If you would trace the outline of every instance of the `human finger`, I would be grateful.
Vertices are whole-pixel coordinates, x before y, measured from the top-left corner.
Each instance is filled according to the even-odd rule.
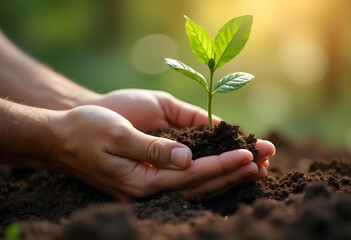
[[[207,111],[201,108],[182,101],[177,99],[173,97],[171,97],[164,101],[161,101],[161,106],[162,104],[167,119],[170,123],[170,124],[178,127],[197,126],[203,125],[208,126],[209,124]],[[218,116],[212,115],[213,124],[215,125],[219,124],[221,120]]]
[[[269,167],[269,160],[267,160],[261,164],[263,165],[262,166],[266,168],[267,170]]]
[[[258,166],[262,166],[268,159],[268,157],[259,157],[261,158],[257,158],[256,161],[255,161]]]
[[[249,176],[244,180],[247,182],[255,181],[255,180],[259,179],[264,178],[268,175],[268,171],[266,167],[264,166],[258,166],[258,173],[251,176]],[[267,162],[263,163],[266,164],[266,163]]]
[[[209,156],[197,159],[191,163],[190,167],[183,171],[177,171],[163,170],[158,173],[156,179],[159,184],[159,188],[171,190],[182,189],[190,188],[199,185],[208,180],[234,171],[241,167],[241,166],[252,162],[253,156],[251,152],[247,150],[241,149],[231,151],[227,152],[217,155]]]
[[[258,139],[256,143],[256,146],[258,150],[258,154],[256,162],[259,166],[260,165],[268,159],[268,157],[272,156],[274,155],[276,151],[275,147],[271,142],[266,140]]]
[[[255,175],[256,179],[264,178],[268,175],[268,171],[266,167],[262,166],[259,166],[258,168],[258,172],[256,176]]]
[[[146,134],[131,127],[122,137],[117,137],[114,142],[109,145],[109,153],[118,156],[120,156],[139,161],[146,162],[156,167],[170,169],[183,169],[189,167],[190,163],[192,160],[192,153],[189,147],[175,141],[166,138],[156,137]]]
[[[238,181],[232,181],[235,182],[231,185],[228,185],[228,186],[220,190],[204,195],[204,198],[202,198],[203,199],[207,199],[224,193],[233,187],[239,184],[246,182],[251,182],[256,180],[262,178],[266,177],[268,174],[266,167],[260,166],[258,167],[258,171],[257,173],[253,172],[248,172],[248,173],[243,175]],[[201,200],[201,197],[199,199]]]
[[[186,200],[187,199],[195,201],[199,201],[208,197],[213,196],[217,193],[222,192],[227,189],[234,186],[239,184],[244,181],[244,179],[248,176],[256,175],[258,172],[258,168],[255,163],[251,162],[241,167],[235,171],[231,172],[227,174],[221,175],[215,178],[205,182],[193,188],[191,188],[181,191],[181,195],[182,194]]]

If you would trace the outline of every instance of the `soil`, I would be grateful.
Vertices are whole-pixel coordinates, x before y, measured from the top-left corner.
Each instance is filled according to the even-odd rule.
[[[161,129],[157,131],[149,133],[152,135],[166,138],[177,141],[188,146],[192,151],[193,155],[193,159],[197,159],[206,156],[214,155],[218,155],[224,152],[237,149],[247,149],[252,152],[255,161],[258,154],[258,151],[255,145],[257,140],[252,133],[248,136],[246,136],[240,131],[238,125],[231,125],[223,121],[211,130],[203,126],[197,127],[192,127],[180,129]]]
[[[351,156],[343,151],[332,151],[313,141],[291,141],[273,132],[268,138],[276,145],[277,153],[271,159],[269,176],[259,181],[242,184],[217,197],[199,203],[186,201],[179,194],[161,193],[141,200],[132,204],[121,203],[90,187],[65,175],[46,171],[37,171],[0,166],[0,238],[3,238],[5,226],[13,222],[19,222],[22,231],[20,239],[52,240],[61,239],[67,240],[94,239],[102,240],[123,239],[185,239],[253,239],[257,240],[274,239],[351,239]],[[194,152],[197,148],[196,158],[203,156],[202,152],[211,148],[217,151],[217,147],[203,146],[216,141],[212,139],[207,141],[201,136],[210,137],[216,134],[224,141],[220,146],[226,146],[225,151],[237,148],[247,148],[255,154],[254,143],[255,139],[252,135],[235,141],[240,133],[237,126],[223,124],[211,132],[204,128],[185,130],[190,133],[176,133],[180,130],[166,130],[164,134],[171,134],[170,138],[185,142]],[[189,134],[195,136],[193,141],[186,140]],[[226,133],[221,133],[220,128]]]

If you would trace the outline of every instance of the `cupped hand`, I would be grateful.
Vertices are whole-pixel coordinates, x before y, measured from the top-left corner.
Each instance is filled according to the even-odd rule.
[[[121,90],[117,90],[104,95],[101,95],[88,102],[88,104],[96,105],[108,108],[118,113],[130,121],[134,127],[141,131],[146,132],[162,128],[179,127],[196,126],[203,125],[208,126],[208,119],[207,112],[201,108],[187,103],[177,99],[168,93],[161,91],[157,91],[138,89],[123,89]],[[214,125],[220,123],[220,118],[213,116]]]
[[[146,132],[162,128],[197,126],[202,125],[209,126],[207,112],[203,109],[180,100],[174,97],[170,94],[166,92],[140,89],[123,89],[110,92],[109,94],[100,95],[89,102],[91,104],[102,106],[117,112],[130,121],[134,127],[141,131]],[[258,165],[258,173],[247,180],[253,180],[267,176],[267,169],[269,165],[268,156],[264,155],[262,156],[258,156],[257,167]],[[273,151],[274,146],[263,140],[258,140],[257,147],[261,149],[263,153],[266,150],[267,146]],[[218,117],[213,115],[213,122],[215,126],[217,124],[222,120]]]
[[[190,149],[178,143],[166,139],[149,136],[134,128],[130,122],[116,112],[97,106],[83,106],[67,111],[57,112],[53,118],[51,125],[57,139],[55,150],[52,154],[52,168],[62,171],[116,198],[127,201],[146,196],[165,190],[181,192],[186,199],[198,200],[240,183],[245,180],[248,176],[259,175],[260,171],[258,165],[252,161],[253,156],[249,151],[240,149],[224,153],[217,156],[210,156],[191,161],[191,154]],[[274,154],[274,147],[271,143],[263,141],[259,143],[260,156],[264,159]],[[172,157],[181,159],[182,167],[174,166],[172,162]],[[184,149],[177,153],[171,153],[174,148]],[[164,166],[168,169],[156,166]]]

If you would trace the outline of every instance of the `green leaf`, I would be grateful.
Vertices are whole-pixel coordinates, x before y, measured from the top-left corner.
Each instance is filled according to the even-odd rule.
[[[11,223],[13,224],[10,224],[6,227],[5,232],[5,239],[8,240],[17,240],[19,237],[21,232],[21,228],[20,228],[19,224],[15,223]]]
[[[244,138],[240,135],[237,136],[239,137],[232,136],[233,140],[238,141],[243,139]]]
[[[194,80],[195,80],[205,87],[205,88],[208,93],[208,88],[207,83],[204,77],[199,73],[190,67],[183,63],[177,60],[169,58],[165,58],[165,63],[175,70]]]
[[[255,77],[251,74],[243,72],[236,72],[238,73],[233,73],[228,75],[224,77],[219,81],[217,83],[215,86],[215,88],[214,92],[223,93],[230,92],[238,89],[245,85],[251,80]]]
[[[188,37],[189,37],[190,43],[192,50],[198,59],[207,65],[209,60],[214,57],[214,45],[213,41],[209,36],[209,35],[206,30],[202,27],[198,25],[187,17],[188,16],[183,16],[186,18],[186,22],[185,26]]]
[[[218,32],[215,38],[214,44],[215,58],[216,65],[215,68],[216,69],[228,62],[238,55],[244,47],[250,35],[252,23],[253,23],[253,17],[250,15],[246,15],[234,18],[225,24]]]

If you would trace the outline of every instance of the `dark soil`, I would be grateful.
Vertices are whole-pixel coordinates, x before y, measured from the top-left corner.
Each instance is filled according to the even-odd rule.
[[[197,159],[206,156],[214,155],[218,155],[224,152],[237,149],[247,149],[252,152],[255,161],[257,156],[258,151],[255,145],[257,139],[251,134],[245,137],[241,131],[239,131],[239,125],[231,125],[226,123],[223,121],[211,130],[203,126],[195,128],[196,127],[192,127],[180,129],[161,129],[157,131],[150,133],[152,135],[166,138],[174,140],[186,145],[192,150],[193,155],[193,159]]]
[[[45,171],[37,171],[4,167],[0,167],[0,237],[4,234],[4,228],[10,223],[19,221],[22,231],[21,239],[51,240],[55,239],[99,239],[103,240],[118,239],[251,239],[259,240],[270,239],[351,239],[351,157],[348,153],[331,151],[318,144],[307,141],[292,142],[276,134],[267,137],[276,145],[277,153],[271,160],[270,174],[266,179],[240,185],[222,195],[200,203],[186,201],[178,194],[161,193],[139,201],[133,204],[124,204],[116,201],[86,185],[64,175]],[[238,146],[256,151],[247,146],[254,142],[253,136],[237,141],[231,137],[237,138],[238,130],[237,126],[220,126],[228,132],[224,134],[214,131],[222,140],[227,147],[224,151],[234,149]],[[199,148],[200,152],[211,147],[203,144],[212,144],[213,139],[206,141],[201,135],[210,135],[208,130],[201,128],[205,132],[200,134],[194,129],[190,129],[190,134],[196,136],[194,141],[187,144],[192,150]],[[184,139],[188,135],[182,134],[177,138],[174,131],[167,131],[172,133],[173,139]],[[202,157],[201,153],[194,153],[195,158]],[[203,145],[197,148],[197,144]]]

